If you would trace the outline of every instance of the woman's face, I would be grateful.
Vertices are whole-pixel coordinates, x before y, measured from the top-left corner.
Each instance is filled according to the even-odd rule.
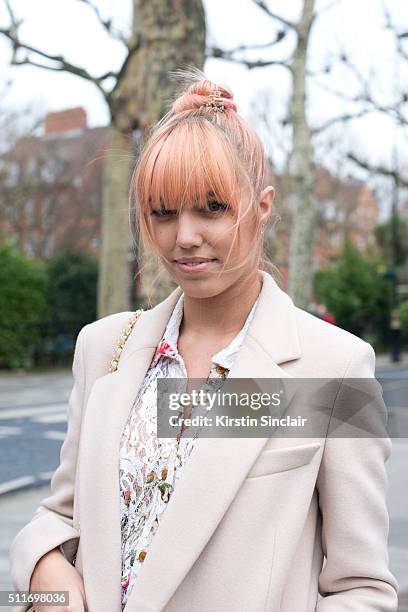
[[[255,226],[254,211],[249,210],[251,200],[243,195],[240,202],[239,217],[239,228],[240,240],[236,239],[234,247],[229,254],[235,231],[236,217],[226,204],[218,202],[209,196],[206,209],[183,207],[179,213],[173,210],[154,208],[150,214],[151,229],[157,252],[168,272],[188,296],[199,298],[212,297],[222,292],[242,278],[246,278],[257,270],[259,253],[258,244],[254,243],[255,237]],[[270,214],[275,192],[274,187],[268,187],[263,190],[259,203],[261,222],[265,224]],[[237,267],[243,263],[248,254],[252,255],[242,267]]]

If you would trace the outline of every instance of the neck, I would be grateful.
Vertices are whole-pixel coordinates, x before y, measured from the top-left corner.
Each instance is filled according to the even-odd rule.
[[[184,294],[184,309],[183,318],[180,329],[180,333],[187,333],[200,336],[223,336],[240,330],[244,324],[247,317],[259,294],[262,284],[260,271],[256,270],[251,275],[239,280],[220,294],[207,298],[196,298]]]

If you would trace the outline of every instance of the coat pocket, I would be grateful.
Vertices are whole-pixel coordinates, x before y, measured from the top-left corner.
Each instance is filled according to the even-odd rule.
[[[253,466],[247,475],[247,478],[254,478],[287,471],[309,464],[321,446],[318,442],[311,444],[268,450],[261,452]]]

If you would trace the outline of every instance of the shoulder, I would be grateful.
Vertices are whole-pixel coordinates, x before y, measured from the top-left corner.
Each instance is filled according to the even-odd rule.
[[[332,347],[334,342],[337,347],[352,348],[362,347],[367,343],[359,337],[352,333],[333,324],[327,322],[299,307],[295,307],[295,313],[299,331],[303,338],[308,339],[318,338],[323,347]]]
[[[360,376],[372,376],[375,366],[375,352],[371,345],[356,335],[325,321],[298,307],[295,307],[295,313],[302,354],[309,363],[316,362],[323,376],[347,376],[354,371],[358,371]]]
[[[79,333],[78,339],[80,337],[84,344],[88,345],[91,344],[100,347],[101,345],[108,344],[110,340],[117,341],[122,331],[130,320],[133,313],[130,311],[123,311],[125,312],[116,313],[97,320],[84,326]]]
[[[84,364],[91,377],[95,378],[107,373],[109,365],[121,334],[127,326],[132,316],[133,312],[129,311],[125,311],[107,316],[86,325],[80,330],[77,340],[77,351],[81,352],[83,356]]]

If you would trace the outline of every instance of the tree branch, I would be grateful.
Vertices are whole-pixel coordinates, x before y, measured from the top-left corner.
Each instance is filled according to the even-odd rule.
[[[119,85],[124,77],[130,61],[135,52],[140,48],[141,44],[142,38],[139,32],[135,41],[129,48],[128,53],[119,71],[115,74],[116,82],[114,86],[111,90],[107,95],[108,100],[114,95]]]
[[[403,40],[408,37],[408,31],[398,32],[395,25],[392,21],[391,16],[388,10],[384,4],[383,8],[385,20],[385,27],[393,32],[396,38],[396,43],[397,51],[402,58],[406,61],[408,61],[408,54],[403,47]]]
[[[395,120],[401,125],[408,125],[408,119],[403,114],[400,107],[407,102],[404,95],[402,95],[401,99],[393,105],[383,105],[373,99],[369,91],[363,95],[353,96],[348,96],[342,91],[331,88],[324,84],[318,81],[315,81],[316,84],[327,92],[349,103],[360,104],[367,104],[371,107],[365,111],[366,113],[371,112],[380,112],[394,117]]]
[[[232,49],[226,50],[215,46],[207,48],[206,56],[233,62],[245,65],[249,69],[274,65],[279,65],[289,67],[289,61],[275,60],[261,60],[251,61],[243,59],[239,59],[235,57],[235,53],[241,53],[250,50],[259,50],[269,48],[281,42],[285,37],[288,31],[284,30],[278,31],[273,40],[267,43],[261,43],[249,45],[240,45]]]
[[[257,68],[275,65],[276,66],[282,66],[286,68],[291,69],[290,65],[289,60],[256,60],[252,61],[244,59],[240,59],[233,56],[235,50],[231,51],[225,51],[217,47],[207,49],[206,54],[206,58],[211,58],[221,59],[232,62],[244,65],[249,69]]]
[[[287,27],[292,29],[296,31],[299,30],[297,24],[291,21],[286,19],[270,10],[269,8],[263,0],[253,0],[254,3],[261,9],[270,17],[278,21]]]
[[[248,45],[241,45],[232,49],[226,50],[221,51],[230,55],[237,53],[242,52],[249,50],[259,50],[269,48],[277,44],[283,40],[286,36],[287,32],[286,30],[280,30],[276,35],[273,40],[267,43],[263,43]],[[214,50],[220,50],[219,48],[213,47]]]
[[[13,36],[9,30],[0,29],[0,33],[10,40],[13,46],[13,56],[11,61],[11,65],[30,65],[48,70],[57,71],[65,71],[92,82],[105,94],[105,91],[102,86],[102,82],[109,76],[114,76],[114,73],[108,73],[99,77],[94,77],[84,68],[74,65],[69,62],[61,55],[52,55],[24,43],[21,43],[16,36]],[[49,61],[57,64],[56,66],[39,63],[27,57],[19,61],[16,56],[18,51],[22,49],[39,56]]]
[[[27,58],[20,60],[13,59],[10,64],[18,66],[23,65],[29,65],[34,67],[57,72],[67,72],[95,83],[105,95],[105,90],[101,86],[101,82],[111,77],[116,77],[118,74],[109,71],[100,77],[93,77],[85,70],[80,67],[74,66],[64,61],[63,60],[59,66],[53,66],[39,63]]]
[[[343,1],[341,0],[334,0],[318,12],[314,13],[312,18],[313,22],[319,17],[333,8],[333,7]]]
[[[399,183],[402,187],[408,187],[408,179],[403,178],[398,171],[389,169],[383,166],[379,165],[371,165],[366,161],[359,158],[353,153],[348,153],[347,158],[355,163],[360,167],[373,173],[378,174],[392,178]]]
[[[124,44],[129,48],[129,43],[125,36],[120,32],[114,30],[112,18],[104,19],[98,7],[90,0],[76,0],[79,2],[89,7],[93,11],[99,22],[102,26],[107,32],[110,36],[118,40]]]
[[[95,84],[106,99],[111,95],[124,75],[129,63],[130,59],[140,46],[141,42],[140,35],[133,44],[126,42],[128,52],[121,67],[118,72],[109,71],[99,76],[93,76],[83,67],[74,65],[70,62],[62,55],[54,55],[20,41],[18,33],[18,29],[23,21],[18,21],[13,11],[9,0],[5,0],[10,19],[11,24],[9,28],[0,28],[0,34],[7,38],[11,43],[13,51],[11,62],[12,65],[29,65],[46,70],[57,72],[66,72],[82,78]],[[110,93],[105,89],[103,85],[106,80],[114,77],[116,82]],[[87,0],[79,0],[92,8],[96,13],[99,19],[101,17],[99,11],[92,3]],[[33,54],[50,62],[52,64],[38,62],[36,59],[31,59],[30,54]],[[26,56],[21,59],[17,57],[20,50],[26,52]],[[105,26],[108,30],[108,22],[105,22]]]
[[[366,80],[364,76],[357,66],[349,60],[349,58],[345,52],[343,52],[340,57],[341,62],[345,64],[352,72],[355,76],[361,87],[364,92],[364,96],[368,99],[371,99],[372,97],[370,93],[370,83]]]
[[[316,85],[328,93],[329,93],[343,100],[344,101],[349,102],[351,103],[360,101],[360,99],[359,98],[354,96],[350,96],[344,93],[344,91],[332,88],[325,84],[316,80],[315,83]]]
[[[312,136],[313,135],[319,134],[328,128],[336,124],[353,120],[365,116],[373,111],[368,110],[364,109],[356,113],[346,113],[342,115],[332,118],[328,120],[319,126],[311,129]]]
[[[103,19],[102,15],[97,6],[93,4],[90,0],[76,0],[79,2],[88,6],[95,14],[98,20],[102,26],[106,29],[109,34],[111,34],[112,24],[112,19]]]
[[[21,24],[23,22],[22,20],[18,21],[13,11],[10,3],[9,0],[5,0],[5,3],[8,14],[12,25],[12,29],[16,32],[18,28]]]
[[[16,18],[10,4],[9,0],[5,0],[11,23],[10,28],[0,28],[0,33],[4,36],[11,42],[13,50],[13,56],[10,64],[17,65],[30,64],[36,67],[40,67],[44,69],[56,70],[60,71],[64,70],[88,80],[92,81],[100,88],[102,79],[97,77],[93,77],[86,69],[73,65],[61,55],[53,55],[20,41],[18,34],[18,28],[21,23]],[[28,53],[32,53],[41,57],[49,61],[57,64],[57,66],[50,66],[33,61],[28,56],[22,60],[17,59],[17,54],[19,50],[23,50]]]

